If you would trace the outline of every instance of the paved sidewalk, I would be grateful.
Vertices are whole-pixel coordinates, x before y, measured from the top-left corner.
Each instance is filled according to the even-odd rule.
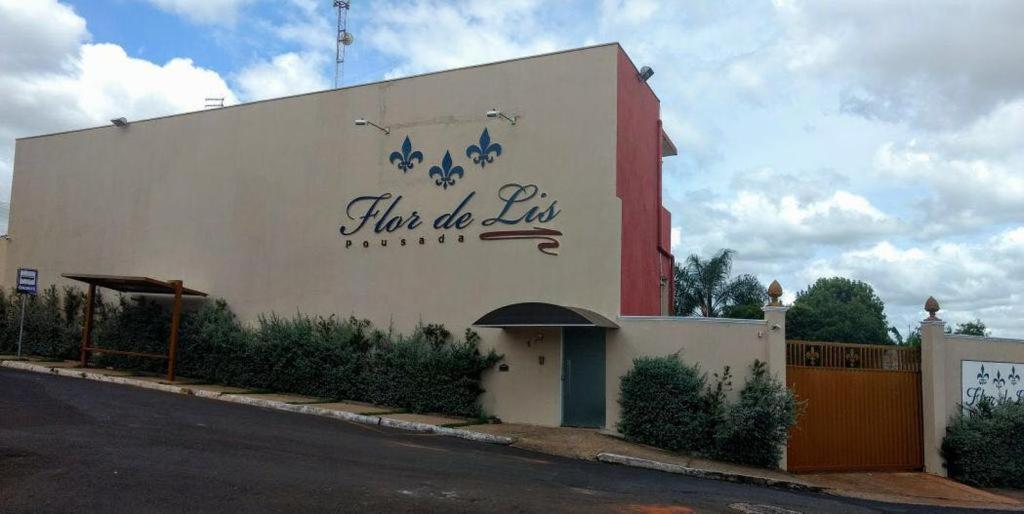
[[[997,492],[979,489],[945,478],[920,472],[890,473],[840,473],[801,475],[804,479],[828,489],[830,493],[850,497],[887,502],[949,507],[997,509],[1001,510],[1024,511],[1024,502]]]
[[[512,446],[562,456],[596,461],[600,453],[608,453],[649,460],[716,473],[743,476],[771,481],[788,482],[813,488],[813,484],[797,476],[781,471],[732,464],[675,453],[644,445],[629,442],[619,437],[606,434],[596,429],[540,427],[532,425],[506,423],[502,424],[468,426],[467,430],[510,437],[515,440]]]
[[[830,494],[879,501],[934,506],[1024,511],[1024,492],[1016,499],[997,491],[984,491],[944,478],[924,473],[865,473],[796,475],[781,471],[742,466],[684,455],[630,442],[594,429],[540,427],[520,424],[498,424],[465,427],[469,430],[510,437],[515,440],[512,446],[556,455],[596,461],[599,454],[608,453],[690,468],[696,471],[714,474],[732,475],[822,489]]]

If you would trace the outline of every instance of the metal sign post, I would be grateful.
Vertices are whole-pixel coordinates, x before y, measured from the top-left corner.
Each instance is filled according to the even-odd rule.
[[[21,359],[22,353],[22,344],[24,328],[25,306],[27,300],[24,295],[37,295],[38,271],[34,269],[23,268],[19,268],[16,291],[22,295],[21,302],[21,310],[17,348],[17,357]]]

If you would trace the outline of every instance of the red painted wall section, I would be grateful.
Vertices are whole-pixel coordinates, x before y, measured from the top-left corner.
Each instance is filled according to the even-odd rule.
[[[618,59],[616,173],[617,196],[621,199],[622,213],[621,281],[620,311],[622,315],[658,315],[662,314],[661,295],[661,276],[668,277],[671,289],[671,261],[670,244],[665,242],[670,236],[670,217],[661,202],[661,139],[660,102],[648,85],[637,79],[638,71],[626,54],[620,48]]]
[[[675,311],[675,307],[674,303],[675,299],[674,268],[674,257],[671,252],[671,214],[667,209],[662,206],[660,214],[659,223],[660,236],[659,241],[660,275],[668,277],[668,293],[669,297],[668,314],[672,315]]]
[[[659,229],[659,249],[667,253],[671,253],[671,213],[663,207],[660,208]]]

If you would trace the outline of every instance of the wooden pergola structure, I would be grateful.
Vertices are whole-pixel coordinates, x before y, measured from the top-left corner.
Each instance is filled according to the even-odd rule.
[[[168,360],[167,381],[174,381],[175,361],[182,306],[182,296],[206,297],[206,293],[184,287],[181,280],[163,281],[147,277],[85,274],[62,274],[63,277],[88,284],[80,357],[82,368],[87,367],[88,353],[102,353]],[[92,336],[94,312],[95,294],[97,286],[125,293],[173,295],[171,330],[167,354],[143,353],[101,348],[92,344]]]

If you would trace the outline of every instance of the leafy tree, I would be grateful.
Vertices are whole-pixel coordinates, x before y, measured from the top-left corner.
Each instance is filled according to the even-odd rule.
[[[979,319],[975,320],[958,324],[952,332],[957,335],[982,336],[990,335],[984,322]]]
[[[914,329],[908,336],[903,344],[907,346],[914,347],[921,347],[921,337],[920,330]]]
[[[889,331],[892,341],[897,345],[913,347],[921,347],[921,335],[919,329],[910,329],[908,335],[905,339],[895,326],[890,326]]]
[[[890,335],[890,337],[893,342],[898,345],[904,345],[905,343],[904,339],[902,335],[895,326],[891,326],[888,328],[888,332]]]
[[[766,288],[754,275],[746,274],[731,278],[732,259],[735,252],[725,248],[707,260],[695,254],[690,255],[682,266],[676,265],[674,273],[677,314],[710,317],[728,317],[757,319],[762,317],[761,308],[767,300]]]
[[[884,304],[868,283],[840,277],[820,278],[807,289],[798,293],[795,301],[787,316],[787,337],[795,339],[834,342],[891,344],[889,328],[884,311]]]

